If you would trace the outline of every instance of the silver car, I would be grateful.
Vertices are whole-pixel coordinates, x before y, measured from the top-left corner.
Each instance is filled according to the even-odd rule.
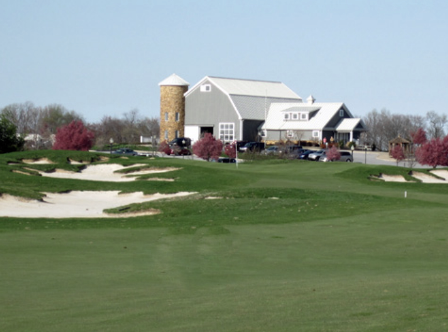
[[[325,154],[325,150],[319,150],[317,151],[312,153],[308,155],[308,160],[315,161],[319,161],[320,157]]]
[[[353,159],[351,153],[346,151],[340,151],[340,159],[336,161],[345,162],[353,162]],[[332,160],[328,160],[328,158],[326,154],[325,153],[320,157],[319,161],[326,162],[328,162]]]

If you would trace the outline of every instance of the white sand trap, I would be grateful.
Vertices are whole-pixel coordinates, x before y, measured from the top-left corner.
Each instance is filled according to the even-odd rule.
[[[188,196],[194,194],[193,192],[181,192],[174,194],[163,194],[145,195],[141,192],[137,192],[128,194],[119,194],[119,191],[73,191],[65,194],[47,193],[44,202],[35,200],[28,200],[8,195],[4,195],[0,196],[0,217],[7,217],[32,218],[114,218],[134,216],[143,214],[148,215],[158,213],[153,210],[132,214],[127,213],[120,215],[103,213],[103,209],[108,209],[135,203],[140,203],[169,198]]]
[[[429,171],[433,174],[434,174],[440,177],[446,179],[444,180],[448,180],[448,170],[433,170]]]
[[[39,172],[43,176],[57,178],[74,179],[95,181],[114,182],[127,182],[134,181],[136,176],[147,174],[162,173],[177,170],[180,168],[162,168],[164,169],[150,168],[139,171],[131,172],[127,174],[123,173],[117,173],[114,171],[129,169],[135,167],[145,166],[147,164],[137,164],[129,166],[125,166],[118,164],[101,164],[97,165],[92,165],[86,166],[86,168],[79,172],[71,172],[58,169],[54,172],[49,173],[43,172]],[[153,181],[158,181],[155,179],[150,179]]]
[[[54,164],[54,162],[53,162],[47,158],[42,158],[38,159],[22,159],[22,162],[28,164]]]
[[[392,175],[380,174],[382,175],[378,178],[388,182],[407,182],[405,178],[403,176],[399,175]]]
[[[434,176],[420,172],[417,172],[413,171],[412,174],[412,176],[420,180],[425,183],[442,183],[446,184],[448,182],[445,180],[437,178]]]

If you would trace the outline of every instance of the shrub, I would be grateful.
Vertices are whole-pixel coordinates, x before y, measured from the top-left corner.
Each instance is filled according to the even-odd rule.
[[[84,126],[83,122],[78,120],[74,120],[69,124],[65,126],[58,128],[55,138],[55,142],[53,146],[53,150],[71,150],[88,151],[93,145],[94,137],[94,133],[90,131]]]
[[[159,146],[158,151],[166,154],[170,154],[171,150],[170,146],[169,145],[166,140],[162,142],[161,142]]]
[[[204,137],[197,141],[193,146],[193,153],[200,158],[208,161],[213,160],[217,160],[221,154],[223,144],[220,140],[216,140],[211,133],[205,133]]]
[[[16,126],[4,116],[2,114],[0,117],[0,153],[4,153],[22,150],[25,142],[24,142],[23,138],[17,136],[16,131]]]
[[[340,160],[341,156],[341,155],[336,146],[332,146],[326,153],[327,157],[329,161],[335,161]]]
[[[438,166],[448,166],[448,135],[444,139],[438,138],[434,138],[428,141],[418,148],[415,153],[418,162],[423,165],[428,165],[434,168]]]
[[[401,146],[397,144],[397,145],[393,146],[395,147],[391,150],[391,155],[395,160],[396,158],[397,165],[398,167],[398,163],[406,158],[403,150]]]

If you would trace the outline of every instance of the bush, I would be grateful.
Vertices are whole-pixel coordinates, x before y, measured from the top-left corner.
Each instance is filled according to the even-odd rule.
[[[94,133],[88,130],[84,125],[82,121],[78,121],[74,120],[69,124],[65,126],[58,128],[55,138],[55,142],[53,146],[53,150],[69,150],[88,151],[93,145],[94,137]]]
[[[213,160],[218,160],[221,154],[223,144],[220,140],[216,140],[211,133],[205,133],[204,137],[197,141],[193,146],[193,153],[200,158],[208,161]]]
[[[4,153],[18,151],[22,150],[25,142],[23,138],[17,136],[16,131],[16,126],[3,115],[0,118],[0,153]]]

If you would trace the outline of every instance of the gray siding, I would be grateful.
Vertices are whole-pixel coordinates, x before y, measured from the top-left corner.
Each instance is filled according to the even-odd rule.
[[[207,92],[202,92],[199,87],[189,95],[188,95],[186,100],[185,125],[210,126],[214,126],[214,135],[217,137],[219,133],[219,123],[225,122],[235,124],[235,136],[239,139],[240,123],[238,116],[229,99],[224,93],[209,82],[204,82],[204,84],[211,84],[211,91]]]

